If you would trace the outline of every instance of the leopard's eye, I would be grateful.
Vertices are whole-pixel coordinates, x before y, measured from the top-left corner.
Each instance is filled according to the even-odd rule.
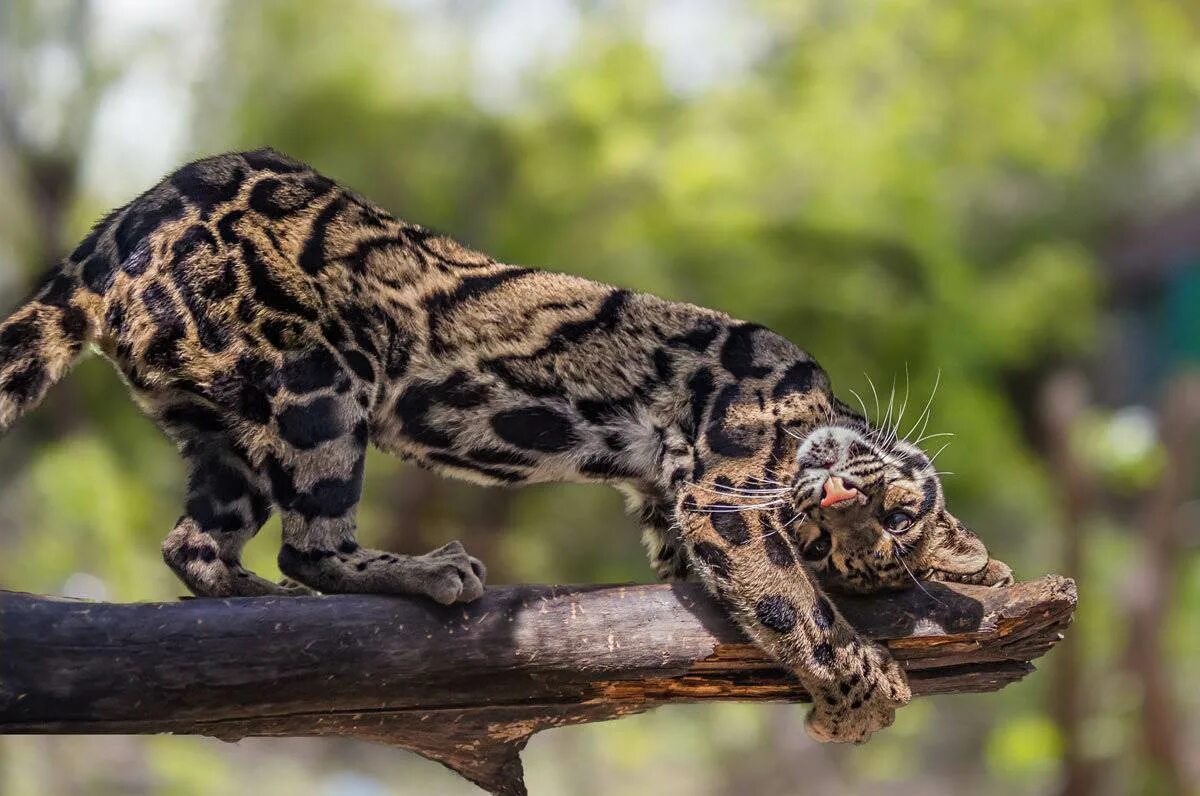
[[[819,561],[828,556],[831,550],[831,536],[827,531],[822,530],[819,536],[803,548],[802,555],[805,560],[812,561]]]
[[[904,511],[894,511],[883,520],[883,524],[886,530],[892,533],[900,533],[909,529],[913,523],[913,519],[912,515]]]

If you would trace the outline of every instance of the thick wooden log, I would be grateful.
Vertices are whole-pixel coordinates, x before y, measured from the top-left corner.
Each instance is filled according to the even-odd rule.
[[[469,606],[442,607],[425,600],[368,596],[210,600],[118,605],[0,592],[0,733],[190,733],[234,740],[249,736],[347,735],[399,745],[441,762],[495,794],[524,794],[519,753],[533,733],[546,728],[615,718],[674,702],[708,700],[806,701],[807,696],[790,675],[778,669],[743,637],[698,585],[493,588]],[[1069,624],[1077,598],[1072,580],[1051,576],[1002,588],[939,584],[875,597],[835,599],[847,618],[867,636],[885,641],[908,670],[914,694],[991,691],[1024,677]]]

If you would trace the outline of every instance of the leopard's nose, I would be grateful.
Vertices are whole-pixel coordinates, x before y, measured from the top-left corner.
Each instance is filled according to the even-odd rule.
[[[824,483],[822,499],[819,506],[826,508],[856,499],[859,495],[858,489],[847,487],[840,476],[830,476]]]

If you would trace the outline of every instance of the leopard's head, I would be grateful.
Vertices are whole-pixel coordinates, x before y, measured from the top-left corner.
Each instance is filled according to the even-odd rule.
[[[798,445],[792,496],[794,511],[808,519],[796,530],[804,556],[814,567],[825,584],[835,589],[860,593],[909,586],[916,579],[995,585],[1012,583],[1012,572],[1005,563],[990,558],[985,545],[946,509],[940,478],[928,454],[893,433],[874,428],[859,416],[847,413],[830,423],[811,430]]]

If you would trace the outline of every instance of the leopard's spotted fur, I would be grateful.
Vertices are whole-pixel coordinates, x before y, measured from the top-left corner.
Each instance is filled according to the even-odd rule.
[[[700,576],[756,641],[795,671],[817,700],[809,725],[821,739],[859,740],[891,722],[894,709],[910,698],[904,675],[882,647],[859,638],[822,594],[813,573],[825,572],[858,589],[890,584],[900,567],[881,556],[877,534],[855,537],[867,520],[813,506],[813,474],[828,476],[840,456],[865,495],[886,467],[860,471],[868,448],[884,459],[902,456],[831,395],[827,376],[809,356],[775,333],[712,311],[553,273],[506,265],[392,216],[302,164],[269,150],[218,156],[187,165],[103,221],[0,328],[0,431],[7,427],[61,377],[85,343],[92,342],[119,368],[139,403],[178,444],[191,470],[184,514],[162,546],[166,562],[197,595],[229,596],[301,591],[301,586],[278,586],[243,569],[238,554],[276,507],[284,514],[280,569],[300,584],[325,592],[421,593],[444,603],[473,600],[483,592],[484,568],[455,542],[423,557],[405,557],[360,547],[353,537],[367,443],[438,471],[488,484],[599,480],[619,485],[635,499],[655,568],[666,577]],[[984,579],[983,568],[939,566],[936,551],[958,547],[976,559],[978,543],[945,512],[931,466],[912,453],[894,477],[923,499],[930,529],[918,548],[897,543],[921,573]],[[816,449],[812,432],[833,422],[864,436],[857,450]],[[807,524],[789,510],[737,511],[763,495],[776,507],[785,492],[789,509],[813,508]]]

